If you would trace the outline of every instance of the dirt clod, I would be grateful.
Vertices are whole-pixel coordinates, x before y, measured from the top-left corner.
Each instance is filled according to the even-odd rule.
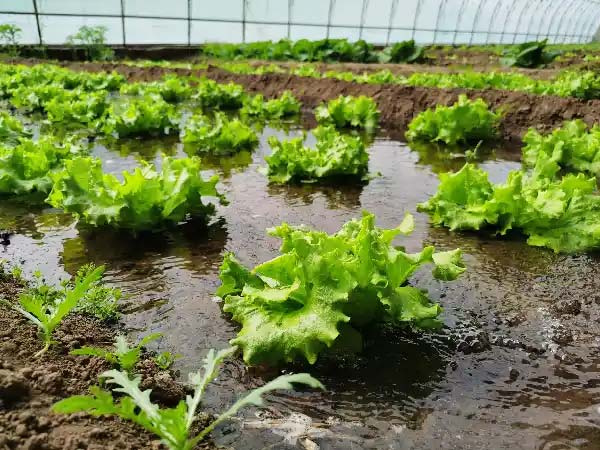
[[[17,401],[29,396],[30,387],[27,381],[23,375],[6,369],[0,369],[0,402],[11,403]]]

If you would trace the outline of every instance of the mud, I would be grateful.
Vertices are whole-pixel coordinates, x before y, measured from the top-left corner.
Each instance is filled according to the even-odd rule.
[[[90,386],[97,384],[100,372],[111,368],[108,363],[98,358],[68,355],[69,351],[84,345],[109,346],[114,340],[117,328],[108,326],[90,318],[78,315],[67,318],[55,334],[57,344],[41,357],[32,356],[42,347],[36,329],[21,316],[12,310],[2,307],[0,313],[0,449],[38,450],[113,449],[136,450],[161,448],[156,438],[130,423],[112,418],[95,418],[82,413],[71,415],[59,415],[51,412],[51,406],[57,401],[72,395],[86,394]],[[140,362],[136,370],[143,377],[143,389],[153,389],[154,400],[164,405],[172,406],[184,397],[184,388],[175,381],[172,373],[160,370],[147,354]],[[14,300],[22,286],[9,277],[3,276],[0,282],[0,297]]]
[[[206,76],[219,82],[235,82],[241,84],[251,93],[261,93],[268,97],[278,96],[285,90],[290,90],[303,104],[305,109],[312,109],[323,101],[342,95],[367,95],[375,99],[381,112],[380,123],[382,127],[402,131],[418,113],[441,104],[446,105],[454,103],[460,94],[465,94],[471,98],[482,98],[494,109],[500,109],[503,113],[500,125],[500,131],[504,139],[518,142],[530,126],[542,131],[548,131],[561,126],[564,121],[580,118],[590,125],[598,122],[600,115],[600,100],[585,101],[573,98],[564,98],[552,96],[538,96],[520,92],[497,90],[442,89],[391,85],[369,85],[330,79],[316,79],[283,74],[245,75],[234,74],[215,67],[210,67],[206,70],[168,69],[159,67],[141,68],[112,63],[62,63],[62,65],[75,70],[101,71],[114,70],[122,74],[132,81],[147,81],[159,79],[167,73],[176,73],[183,76]]]

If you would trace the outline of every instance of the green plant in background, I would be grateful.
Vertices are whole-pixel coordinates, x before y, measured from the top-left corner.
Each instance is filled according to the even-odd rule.
[[[315,148],[304,147],[305,135],[285,141],[281,141],[274,136],[269,137],[268,142],[273,151],[266,159],[268,166],[267,174],[271,182],[279,183],[296,182],[313,182],[328,178],[362,179],[367,173],[369,157],[364,145],[360,138],[341,134],[332,127],[318,127],[312,131],[317,139]]]
[[[53,172],[61,170],[65,160],[83,153],[83,148],[68,139],[61,139],[43,134],[37,141],[22,137],[15,146],[7,144],[0,144],[0,194],[14,194],[18,195],[35,192],[48,193],[51,189]]]
[[[216,113],[213,120],[204,115],[195,115],[191,117],[181,131],[181,140],[186,146],[186,150],[193,146],[193,152],[198,153],[210,153],[214,155],[223,155],[235,153],[245,150],[253,150],[258,144],[258,138],[254,130],[238,119],[229,119],[222,113]]]
[[[595,124],[590,130],[583,121],[578,119],[573,121],[565,122],[562,127],[556,129],[550,134],[542,134],[530,128],[523,138],[524,143],[522,160],[528,167],[534,167],[542,153],[551,158],[554,154],[559,156],[556,161],[560,167],[569,171],[583,172],[596,176],[600,176],[600,128]]]
[[[448,145],[466,144],[492,140],[497,137],[497,127],[501,114],[490,111],[487,104],[481,99],[469,100],[466,95],[460,95],[458,101],[451,106],[438,105],[435,110],[429,109],[419,114],[410,122],[406,136],[410,140],[434,142],[442,142]]]
[[[13,24],[0,24],[0,42],[7,51],[10,56],[18,56],[19,52],[18,40],[19,40],[22,30],[21,28]]]
[[[153,135],[167,135],[177,130],[178,124],[179,116],[174,106],[155,96],[148,95],[143,97],[130,99],[123,101],[111,104],[108,108],[104,117],[99,121],[98,126],[104,134],[110,134],[117,133],[119,137]]]
[[[426,293],[407,284],[409,277],[421,266],[430,263],[434,265],[433,275],[440,280],[453,280],[464,271],[460,250],[437,253],[431,245],[414,254],[406,253],[403,248],[393,246],[392,242],[398,234],[410,234],[414,227],[413,217],[408,214],[398,228],[387,230],[376,227],[374,214],[364,212],[361,219],[348,221],[337,233],[332,235],[303,226],[293,227],[285,223],[268,231],[282,240],[281,255],[250,270],[239,263],[232,254],[227,254],[220,270],[221,285],[215,294],[224,299],[224,311],[231,314],[233,320],[242,326],[232,345],[240,346],[247,364],[275,364],[303,359],[313,364],[321,352],[338,345],[352,347],[356,352],[362,348],[361,328],[371,324],[388,323],[425,329],[439,326],[437,319],[442,307],[431,303]]]
[[[297,374],[283,375],[252,391],[236,402],[232,406],[194,436],[191,433],[197,421],[198,410],[207,387],[218,375],[219,367],[225,359],[237,352],[236,347],[218,351],[210,350],[204,361],[203,370],[190,375],[190,383],[194,388],[193,395],[189,395],[174,408],[162,408],[150,400],[151,390],[141,391],[139,387],[141,380],[138,376],[131,380],[126,373],[115,370],[104,372],[101,376],[108,384],[118,386],[112,390],[120,394],[118,402],[113,398],[113,394],[96,386],[90,389],[91,395],[80,395],[67,398],[55,404],[52,409],[58,413],[67,413],[86,412],[95,416],[116,416],[133,422],[159,437],[164,445],[171,450],[192,450],[219,424],[232,417],[244,407],[250,405],[263,406],[263,395],[274,390],[293,389],[293,384],[300,384],[319,389],[324,389],[321,383],[307,374]]]
[[[279,120],[298,115],[301,109],[301,103],[294,97],[290,91],[284,91],[280,97],[271,99],[265,101],[264,97],[260,94],[255,95],[251,97],[247,97],[239,114],[243,117],[257,118],[263,120]]]
[[[148,343],[161,337],[162,333],[154,333],[142,338],[140,342],[131,348],[125,336],[118,335],[113,346],[113,351],[98,347],[85,346],[71,351],[70,354],[74,355],[91,356],[99,357],[107,361],[117,368],[126,372],[131,375],[136,365],[139,361],[142,349]]]
[[[377,127],[378,123],[379,113],[376,103],[372,98],[365,96],[354,97],[352,96],[341,96],[336,99],[331,100],[326,104],[319,105],[315,111],[315,119],[321,124],[332,125],[339,129],[348,128],[362,128],[371,131]]]
[[[379,62],[386,63],[390,62],[393,63],[419,63],[424,61],[424,47],[416,45],[414,40],[408,40],[406,41],[399,42],[385,48],[379,55]]]
[[[154,230],[163,226],[174,225],[191,218],[205,219],[215,210],[212,204],[205,205],[202,201],[203,196],[215,197],[225,203],[224,197],[216,191],[217,175],[205,181],[200,175],[201,166],[199,158],[183,158],[175,159],[164,156],[160,172],[151,164],[145,163],[131,172],[123,172],[123,182],[119,181],[114,175],[103,172],[101,161],[97,159],[81,157],[67,161],[63,170],[53,175],[53,188],[46,202],[52,205],[74,215],[83,222],[93,226],[110,226],[134,231]]]
[[[67,37],[67,44],[76,47],[80,47],[84,49],[86,59],[94,61],[104,61],[112,59],[114,56],[114,51],[106,45],[106,33],[108,30],[106,26],[83,26],[79,28],[78,32]]]
[[[63,291],[51,301],[48,301],[47,290],[44,289],[40,290],[35,289],[31,290],[27,290],[18,296],[18,304],[14,304],[1,298],[0,302],[12,308],[21,314],[38,327],[44,346],[35,356],[39,356],[48,350],[48,349],[54,342],[52,338],[54,330],[61,324],[64,318],[76,309],[80,301],[84,299],[89,290],[94,284],[100,280],[104,269],[103,267],[98,267],[83,278],[77,276],[73,283],[72,287],[65,287]]]
[[[514,66],[528,68],[534,68],[548,64],[554,60],[562,52],[550,52],[546,51],[547,39],[546,40],[540,41],[527,42],[514,46],[508,47],[503,53],[502,63],[507,66]]]

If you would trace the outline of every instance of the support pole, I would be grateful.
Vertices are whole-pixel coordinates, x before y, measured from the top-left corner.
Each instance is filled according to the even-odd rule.
[[[43,45],[42,33],[40,23],[38,10],[37,5],[37,1],[35,0],[31,0],[33,1],[33,5],[36,22],[38,35],[39,45]]]
[[[391,34],[392,30],[394,17],[396,13],[397,3],[398,5],[398,0],[392,0],[390,12],[390,17],[389,17],[387,34],[386,39],[386,45],[387,47],[390,43]]]
[[[120,2],[121,8],[121,18],[122,34],[123,46],[126,47],[127,45],[126,35],[125,18],[125,0],[121,0]]]

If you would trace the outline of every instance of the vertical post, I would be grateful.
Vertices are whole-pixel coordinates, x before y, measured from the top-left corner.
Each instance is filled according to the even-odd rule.
[[[569,19],[567,22],[565,26],[565,31],[563,34],[563,38],[562,40],[563,44],[566,42],[569,37],[569,32],[574,35],[573,27],[572,29],[573,23],[573,19],[577,13],[577,17],[579,17],[585,8],[585,3],[579,2],[578,6],[577,11],[571,11],[573,12],[569,15]],[[580,6],[584,4],[583,8]]]
[[[360,17],[359,36],[359,40],[363,38],[362,37],[364,26],[365,15],[368,2],[368,0],[363,0],[362,5],[361,15]]]
[[[462,19],[462,15],[463,15],[466,2],[466,0],[462,0],[462,1],[459,8],[455,30],[453,35],[452,44],[455,45],[457,37],[458,31],[460,28],[461,23]]]
[[[485,3],[487,3],[487,0],[481,0],[478,5],[477,9],[475,13],[472,25],[470,38],[469,41],[469,45],[472,45],[476,27],[482,9]]]
[[[242,0],[242,42],[245,43],[246,41],[246,16],[247,0]]]
[[[491,15],[490,22],[488,26],[488,29],[486,37],[486,44],[490,43],[489,42],[492,26],[493,24],[501,4],[502,4],[502,0],[497,0],[493,11]]]
[[[37,5],[37,1],[35,0],[31,0],[33,1],[33,5],[36,21],[38,35],[39,45],[43,45],[43,42],[41,28],[39,19],[39,15]]]
[[[532,31],[533,22],[535,17],[536,17],[535,11],[538,11],[537,4],[533,11],[530,15],[530,19],[526,28],[527,30],[527,34],[524,40],[525,41],[529,41],[529,35],[533,36],[534,34]],[[538,1],[540,8],[544,0],[537,0]],[[515,32],[513,40],[513,44],[515,43],[516,37],[516,32]]]
[[[503,43],[504,37],[506,33],[506,29],[508,24],[508,19],[510,16],[510,12],[513,11],[515,4],[517,0],[513,0],[513,1],[509,7],[508,11],[505,18],[501,33],[500,43]],[[527,2],[522,2],[524,4],[520,13],[518,17],[517,22],[513,36],[512,44],[514,44],[516,39],[517,33],[519,32],[521,20],[523,14],[529,3]],[[536,1],[532,0],[530,1]]]
[[[569,7],[566,12],[562,15],[558,23],[557,28],[557,39],[559,38],[561,29],[562,29],[564,21],[566,16],[569,15],[569,12],[572,12],[572,8],[573,2],[576,0],[573,0],[569,5]]]
[[[421,11],[422,0],[418,0],[416,8],[415,13],[413,24],[411,39],[414,40],[419,16]]]
[[[291,20],[293,4],[293,0],[288,0],[288,6],[287,25],[287,39],[289,40],[291,37],[291,24],[292,18]]]
[[[122,27],[123,45],[125,48],[127,45],[126,35],[125,22],[125,0],[121,0],[120,2],[121,6],[121,23]]]
[[[390,15],[388,23],[388,27],[386,41],[386,45],[387,47],[390,43],[391,33],[392,32],[393,22],[396,11],[398,0],[392,0],[391,6]]]
[[[191,26],[192,22],[191,20],[192,4],[192,0],[188,0],[187,5],[187,37],[188,47],[191,47]]]
[[[440,22],[442,14],[445,8],[446,2],[446,0],[440,0],[440,4],[436,18],[435,29],[434,31],[433,44],[437,44],[437,37],[438,31],[440,27]]]
[[[549,38],[551,29],[555,19],[558,12],[561,8],[561,1],[563,0],[559,0],[558,4],[555,8],[550,18],[546,32],[545,38]]]
[[[585,35],[587,35],[590,43],[598,29],[599,10],[597,13],[592,15],[592,19],[590,23],[586,28]]]
[[[548,16],[548,12],[550,7],[553,3],[552,0],[547,0],[547,5],[546,7],[541,14],[540,24],[539,27],[538,32],[536,36],[536,40],[540,39],[542,35],[542,31],[544,20]]]
[[[593,6],[595,5],[592,1],[588,1],[584,10],[580,15],[574,26],[573,30],[573,34],[579,34],[578,41],[580,41],[583,34],[583,26],[587,21],[590,15],[593,10]],[[589,8],[592,7],[592,10]]]
[[[329,5],[327,22],[326,33],[326,39],[329,39],[330,35],[330,32],[331,22],[335,0],[329,0]]]

